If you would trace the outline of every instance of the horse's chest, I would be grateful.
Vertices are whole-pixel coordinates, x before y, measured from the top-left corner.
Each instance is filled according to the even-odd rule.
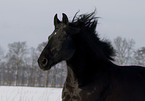
[[[96,99],[98,99],[98,95],[99,95],[97,91],[96,93],[96,88],[95,88],[91,90],[84,90],[77,87],[79,86],[73,87],[71,86],[67,87],[69,86],[65,87],[64,88],[62,94],[62,101],[101,101]]]
[[[75,86],[64,87],[62,95],[62,101],[82,101],[81,99],[80,92],[81,94],[81,89],[79,89],[77,85],[73,85]]]

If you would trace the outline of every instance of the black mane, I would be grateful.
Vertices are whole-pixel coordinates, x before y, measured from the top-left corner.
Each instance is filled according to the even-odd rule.
[[[91,30],[91,33],[95,34],[96,33],[95,29],[96,31],[97,22],[98,24],[98,18],[100,17],[95,17],[95,11],[89,14],[85,14],[79,15],[77,18],[76,15],[73,19],[72,23],[79,27],[83,28],[84,29],[89,29],[90,32]]]
[[[90,32],[88,34],[92,39],[93,40],[96,42],[91,43],[97,46],[96,47],[100,46],[99,47],[103,52],[106,58],[110,60],[113,60],[112,56],[113,57],[115,54],[115,52],[112,46],[109,41],[105,40],[100,40],[99,36],[98,38],[98,32],[97,34],[96,29],[98,22],[98,18],[100,17],[95,17],[95,11],[89,14],[84,14],[77,16],[78,11],[77,13],[76,13],[71,23],[70,22],[70,26],[76,27],[81,29],[82,30],[86,31],[86,30]],[[95,52],[95,50],[97,48],[93,48]]]

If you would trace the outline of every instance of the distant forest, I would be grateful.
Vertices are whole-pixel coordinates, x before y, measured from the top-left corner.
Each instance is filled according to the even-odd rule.
[[[0,46],[0,85],[11,86],[30,86],[49,87],[63,87],[63,85],[65,81],[67,73],[66,65],[65,61],[63,61],[60,63],[52,67],[51,70],[47,71],[42,71],[39,67],[37,63],[37,61],[38,57],[43,49],[47,43],[47,42],[40,43],[37,48],[32,48],[34,47],[28,48],[26,42],[13,42],[8,45],[8,51],[6,54]],[[138,49],[134,49],[135,45],[135,41],[131,39],[131,40],[120,37],[118,37],[113,40],[112,44],[116,52],[116,56],[114,56],[114,63],[118,64],[119,65],[140,65],[145,66],[145,47],[142,47]]]

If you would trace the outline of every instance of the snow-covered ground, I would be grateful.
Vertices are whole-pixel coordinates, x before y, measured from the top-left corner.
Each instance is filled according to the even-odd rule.
[[[0,101],[61,101],[61,95],[62,89],[60,88],[47,88],[31,87],[10,87],[0,86]]]

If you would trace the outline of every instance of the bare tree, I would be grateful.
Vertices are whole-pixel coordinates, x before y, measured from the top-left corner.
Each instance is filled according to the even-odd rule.
[[[9,49],[7,54],[6,57],[7,58],[9,71],[7,72],[9,72],[8,75],[11,71],[12,72],[15,74],[15,85],[18,85],[18,71],[21,71],[19,70],[23,68],[20,68],[24,66],[24,58],[26,57],[27,49],[26,42],[15,42],[8,45],[8,47]]]
[[[4,52],[1,46],[0,47],[0,84],[3,84],[4,79],[3,75],[4,77],[4,71],[3,73],[5,66],[5,62],[3,61],[4,57]]]
[[[141,65],[145,66],[145,47],[143,47],[141,48],[136,51],[135,52],[134,56],[135,62],[137,65]]]
[[[38,52],[35,48],[31,48],[31,53],[30,51],[31,56],[30,54],[31,60],[31,64],[30,62],[31,65],[30,66],[33,71],[33,75],[32,75],[34,82],[33,80],[33,85],[39,86],[38,85],[39,79],[38,81],[39,78],[40,70],[37,62],[38,58]]]
[[[115,59],[118,64],[122,65],[126,64],[130,64],[131,63],[131,59],[133,56],[133,48],[135,44],[135,41],[133,39],[129,40],[128,40],[124,38],[124,39],[120,37],[118,37],[114,39],[114,45],[116,52],[116,58]]]
[[[2,60],[4,57],[4,52],[1,46],[0,47],[0,62],[2,62]]]

